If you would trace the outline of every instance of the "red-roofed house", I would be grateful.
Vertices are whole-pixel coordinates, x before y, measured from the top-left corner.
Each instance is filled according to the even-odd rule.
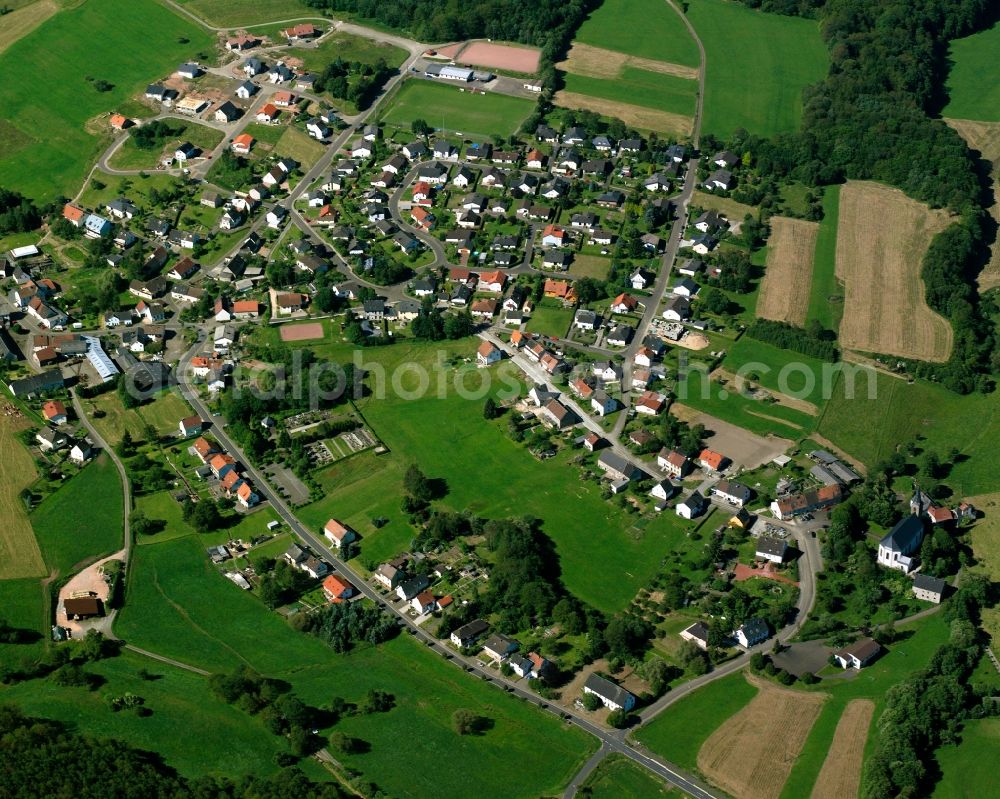
[[[698,462],[701,467],[707,469],[719,472],[728,459],[721,454],[706,448],[702,450],[698,457]]]
[[[73,225],[79,227],[86,214],[82,209],[68,202],[64,207],[63,212],[63,217]]]
[[[280,113],[277,107],[271,103],[267,103],[259,110],[256,117],[258,122],[269,123],[273,121]]]
[[[346,581],[335,575],[330,575],[325,578],[322,585],[324,594],[327,600],[332,603],[338,603],[350,598],[355,595],[356,589],[351,583]]]
[[[250,152],[255,140],[250,134],[244,133],[235,137],[232,144],[232,150],[237,153],[242,154],[247,154]]]
[[[191,445],[202,462],[207,463],[211,457],[219,450],[204,437],[200,437]]]
[[[502,293],[507,282],[507,275],[499,271],[492,272],[484,273],[480,275],[477,287],[479,291],[494,293]]]
[[[636,413],[650,415],[656,415],[661,412],[665,404],[665,399],[658,393],[651,391],[645,391],[638,399],[635,404]]]
[[[67,414],[65,406],[61,401],[56,400],[52,400],[44,403],[42,410],[43,416],[49,422],[58,425],[64,424],[67,420]]]
[[[572,283],[565,281],[550,279],[546,279],[544,285],[544,293],[546,297],[560,299],[566,302],[573,302],[577,299]]]
[[[239,300],[233,303],[233,316],[237,319],[257,319],[259,315],[260,306],[257,300]]]
[[[477,351],[477,363],[482,366],[488,366],[501,360],[502,356],[502,352],[495,346],[491,342],[483,341]]]
[[[410,214],[415,226],[420,228],[429,230],[433,227],[434,221],[434,216],[425,208],[418,206],[411,209]]]
[[[235,459],[231,456],[224,453],[214,455],[210,460],[209,464],[216,478],[222,478],[230,471],[235,470]]]
[[[312,39],[320,35],[322,31],[313,25],[308,23],[302,23],[283,30],[281,35],[290,40]]]
[[[611,304],[610,309],[613,313],[617,313],[622,314],[634,311],[638,302],[636,298],[626,293],[622,293],[615,297]]]
[[[691,465],[690,461],[687,456],[677,450],[668,451],[664,448],[658,453],[657,460],[658,467],[672,477],[679,478],[683,477],[690,471]]]
[[[236,495],[238,503],[246,508],[252,507],[259,503],[260,499],[259,495],[255,492],[249,482],[243,481],[241,485],[237,488]]]
[[[418,594],[409,601],[414,610],[419,614],[429,613],[436,609],[437,603],[433,593],[429,591],[423,591]]]
[[[113,129],[120,131],[125,129],[132,124],[130,119],[120,114],[113,114],[110,119],[110,124]]]
[[[542,235],[541,243],[543,247],[562,247],[565,241],[565,231],[561,228],[553,224],[549,224],[544,229]]]
[[[335,519],[329,519],[324,528],[324,534],[329,541],[338,549],[344,544],[352,542],[356,540],[357,536],[355,532]]]

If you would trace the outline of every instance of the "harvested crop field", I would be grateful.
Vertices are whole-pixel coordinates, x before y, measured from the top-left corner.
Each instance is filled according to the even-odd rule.
[[[309,323],[290,325],[285,325],[280,328],[280,334],[281,340],[286,342],[322,339],[324,335],[322,323],[317,322]]]
[[[762,318],[790,323],[801,327],[805,325],[810,296],[814,254],[819,227],[818,223],[776,216],[770,220],[771,227],[765,273],[762,281],[755,314]]]
[[[836,275],[845,285],[844,313],[839,332],[841,344],[846,348],[935,362],[947,361],[952,347],[952,329],[948,321],[927,307],[924,284],[920,276],[922,260],[932,238],[949,224],[951,218],[945,211],[934,211],[897,190],[874,182],[850,181],[841,188],[836,257]]]
[[[5,401],[0,421],[0,514],[5,522],[0,529],[0,579],[37,577],[45,574],[44,562],[20,492],[35,481],[36,476],[35,464],[30,454],[17,438],[17,433],[31,426],[25,418],[15,414],[14,407]]]
[[[790,772],[828,695],[802,692],[781,688],[769,682],[750,680],[758,684],[759,692],[748,704],[725,722],[705,741],[698,754],[697,763],[700,770],[714,783],[737,799],[778,799]]]
[[[0,52],[37,27],[49,17],[56,13],[60,9],[55,0],[38,0],[25,6],[9,12],[4,15],[4,22],[0,30]]]
[[[598,78],[615,78],[621,75],[624,68],[628,66],[694,80],[699,76],[696,68],[631,55],[575,42],[568,53],[566,59],[555,66],[560,69],[573,74]]]
[[[459,64],[485,67],[527,74],[533,74],[538,72],[540,60],[540,50],[521,46],[509,45],[478,41],[473,41],[464,48],[455,59]]]
[[[841,715],[835,731],[834,738],[812,791],[811,799],[856,799],[858,795],[865,745],[874,710],[874,703],[867,699],[854,699],[849,702]]]
[[[569,92],[560,90],[555,96],[554,101],[556,105],[566,108],[588,110],[607,116],[618,118],[628,126],[643,130],[660,132],[680,136],[690,136],[692,119],[687,116],[660,111],[626,103]]]
[[[963,120],[945,119],[946,123],[956,130],[968,144],[971,149],[980,153],[980,157],[985,161],[991,163],[991,171],[993,194],[993,202],[988,210],[993,219],[1000,225],[1000,123]],[[990,260],[980,273],[977,282],[981,292],[1000,286],[1000,241],[995,241],[992,246]]]

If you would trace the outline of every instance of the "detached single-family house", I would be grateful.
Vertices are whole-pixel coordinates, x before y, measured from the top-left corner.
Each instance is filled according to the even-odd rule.
[[[914,575],[912,589],[914,596],[918,599],[930,602],[934,604],[940,604],[947,586],[946,580],[918,573]]]
[[[494,634],[484,643],[484,653],[495,662],[502,662],[519,649],[520,645],[518,641],[501,634]]]
[[[597,696],[605,707],[613,711],[629,711],[636,705],[636,697],[620,686],[592,672],[588,677],[583,687],[583,692]]]
[[[672,477],[677,478],[682,478],[690,472],[691,467],[691,463],[688,457],[677,449],[668,451],[665,447],[657,454],[657,464],[660,469]]]
[[[755,551],[755,558],[778,564],[783,564],[788,557],[789,547],[786,541],[776,538],[766,536],[762,536],[757,539]]]
[[[770,630],[766,621],[758,617],[754,617],[744,622],[740,627],[733,631],[732,636],[741,647],[748,649],[753,646],[766,640],[770,637]]]
[[[687,497],[676,505],[675,510],[676,514],[682,518],[689,519],[695,518],[705,511],[707,507],[707,501],[701,493],[694,491]]]
[[[489,624],[485,621],[481,619],[476,619],[460,627],[452,632],[450,636],[451,642],[457,647],[462,648],[466,648],[472,645],[489,630]]]
[[[735,481],[727,480],[720,480],[711,490],[713,495],[717,496],[728,503],[740,508],[750,500],[751,496],[751,492],[748,487]]]
[[[483,341],[480,345],[477,351],[477,363],[481,366],[488,366],[500,361],[502,357],[502,351],[491,343],[487,341]]]
[[[328,602],[336,603],[349,599],[355,595],[356,591],[355,587],[349,582],[336,575],[328,575],[323,582],[323,589],[324,595]]]
[[[844,669],[852,668],[861,669],[875,659],[881,651],[881,646],[871,638],[863,638],[850,645],[834,653],[833,656],[837,663]]]
[[[683,640],[692,642],[702,650],[707,650],[708,646],[709,630],[707,625],[700,621],[697,621],[679,633],[679,635]]]
[[[357,536],[355,532],[337,520],[332,518],[325,524],[323,532],[325,536],[333,546],[339,549],[345,544],[350,543],[356,540]]]
[[[376,570],[373,575],[374,580],[389,590],[395,590],[406,576],[405,572],[400,568],[388,563],[383,563]]]
[[[191,416],[180,420],[179,425],[179,434],[183,437],[199,434],[202,432],[204,424],[202,419],[198,416]]]
[[[732,174],[729,170],[723,169],[717,169],[709,175],[704,184],[704,187],[709,190],[718,190],[727,191],[733,188],[735,182]]]
[[[401,599],[408,602],[429,587],[429,579],[424,575],[417,575],[403,581],[397,586],[396,591],[397,596]]]

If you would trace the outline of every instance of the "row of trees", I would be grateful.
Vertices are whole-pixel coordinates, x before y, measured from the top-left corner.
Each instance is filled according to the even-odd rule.
[[[800,328],[784,322],[762,319],[757,319],[747,328],[746,335],[774,346],[790,350],[819,359],[834,362],[839,360],[839,353],[834,343],[818,323],[811,325],[809,329]]]

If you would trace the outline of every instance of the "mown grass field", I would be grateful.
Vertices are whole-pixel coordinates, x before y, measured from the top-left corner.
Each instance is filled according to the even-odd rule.
[[[949,57],[953,63],[946,82],[946,89],[949,100],[941,115],[951,118],[987,121],[1000,121],[1000,85],[994,80],[984,80],[984,76],[994,73],[1000,54],[1000,24],[995,24],[992,28],[968,37],[951,41]]]
[[[706,82],[702,131],[726,138],[741,127],[753,133],[768,136],[797,129],[801,115],[803,87],[823,79],[828,65],[828,56],[815,21],[752,10],[740,4],[715,0],[690,0],[687,14],[706,50]]]
[[[380,42],[343,32],[338,32],[325,37],[317,47],[301,48],[292,51],[295,56],[302,59],[304,68],[311,71],[321,71],[329,63],[339,58],[344,60],[375,65],[379,60],[383,60],[392,67],[399,67],[406,59],[408,54],[405,50],[384,42]]]
[[[0,53],[35,28],[59,10],[59,6],[55,0],[29,0],[25,2],[17,0],[13,3],[9,1],[4,5],[8,10],[3,19],[3,25],[0,29]]]
[[[299,163],[302,171],[307,172],[326,151],[326,147],[300,130],[289,126],[275,145],[275,153],[280,156],[292,158]]]
[[[379,556],[391,554],[389,544],[405,548],[412,534],[400,507],[402,475],[409,463],[416,462],[427,475],[445,479],[449,492],[442,504],[492,518],[529,515],[544,520],[543,530],[555,543],[566,588],[584,600],[608,612],[623,608],[656,570],[662,556],[685,538],[679,519],[670,513],[649,520],[632,516],[600,497],[600,484],[581,480],[578,468],[568,463],[576,453],[569,450],[543,463],[507,437],[505,418],[489,423],[482,418],[482,399],[463,399],[453,390],[454,371],[441,372],[447,392],[444,398],[437,398],[439,372],[432,370],[438,347],[400,341],[392,347],[363,351],[365,367],[387,375],[383,383],[390,387],[394,368],[409,362],[430,370],[430,390],[424,399],[405,400],[390,389],[384,399],[369,397],[357,403],[366,420],[391,451],[388,455],[354,457],[326,472],[324,499],[302,509],[301,516],[315,530],[332,516],[359,526],[363,562],[371,556],[366,541],[375,541]],[[490,371],[495,389],[520,384],[520,373],[509,364]],[[440,347],[443,358],[456,351],[471,356],[476,343],[464,340],[450,348]],[[470,370],[464,382],[470,392],[477,387],[483,370]],[[390,522],[376,533],[370,520],[384,515]],[[399,385],[411,391],[415,378],[411,371]],[[448,432],[442,432],[442,419],[448,419]],[[617,574],[614,580],[604,579],[609,570]]]
[[[271,23],[280,20],[301,17],[319,17],[317,11],[299,0],[177,0],[181,5],[213,26],[234,28]]]
[[[740,374],[748,379],[753,375],[752,382],[770,390],[788,394],[819,406],[829,397],[824,395],[824,373],[836,374],[837,366],[796,352],[776,347],[746,336],[727,347],[727,354],[722,366],[734,373],[741,369]]]
[[[528,331],[548,336],[561,338],[566,336],[573,319],[573,311],[563,307],[559,304],[547,304],[544,300],[533,309],[531,317],[527,321],[526,327]]]
[[[21,491],[32,484],[37,476],[34,460],[17,437],[17,433],[28,427],[28,421],[0,414],[0,516],[4,523],[0,527],[0,579],[39,577],[45,574],[45,566],[39,546],[29,520],[27,509],[20,496]]]
[[[94,124],[99,134],[88,132],[86,123],[96,116],[114,110],[149,83],[201,50],[211,50],[215,37],[152,0],[100,0],[61,10],[0,54],[0,73],[5,77],[0,88],[0,104],[10,122],[33,140],[13,152],[3,152],[0,164],[5,186],[41,200],[50,200],[59,195],[74,195],[86,171],[111,138],[104,120]],[[113,83],[112,91],[98,92],[88,77]],[[40,96],[39,75],[44,75],[44,93]]]
[[[696,81],[632,67],[626,66],[619,77],[612,79],[604,79],[572,74],[565,74],[565,87],[567,91],[612,100],[627,98],[630,103],[692,117],[695,110]]]
[[[587,795],[592,799],[653,799],[665,797],[677,797],[682,795],[656,778],[648,771],[622,755],[612,754],[605,758],[583,784],[591,792]]]
[[[385,123],[408,129],[414,119],[423,118],[432,128],[484,136],[496,133],[506,136],[516,131],[535,106],[531,101],[497,93],[475,94],[459,91],[458,87],[425,80],[407,79],[387,104],[387,110],[381,112],[381,118]]]
[[[113,446],[119,443],[126,428],[135,441],[144,440],[143,427],[150,423],[161,437],[177,433],[179,421],[183,418],[193,415],[191,408],[176,390],[166,390],[156,395],[153,400],[133,409],[125,409],[115,392],[105,393],[87,402],[87,409],[95,426],[108,443]],[[92,410],[103,410],[104,416],[100,418],[93,418]]]
[[[34,680],[0,688],[0,702],[14,702],[27,714],[60,720],[92,735],[126,740],[133,746],[159,753],[167,764],[188,777],[217,776],[267,775],[278,771],[273,755],[287,748],[283,741],[268,732],[260,721],[217,699],[210,690],[204,677],[126,652],[120,656],[88,665],[87,670],[104,678],[107,682],[97,691],[58,686],[51,680]],[[143,718],[130,711],[112,712],[108,699],[129,692],[142,697],[152,714]],[[137,673],[144,668],[158,677],[154,680],[145,680]],[[197,728],[198,735],[182,734],[181,730]]]
[[[326,705],[334,695],[358,702],[371,687],[393,693],[397,706],[387,713],[346,718],[336,728],[369,743],[371,751],[343,758],[346,765],[362,771],[392,795],[463,797],[471,794],[488,797],[535,796],[557,792],[595,746],[584,733],[562,726],[557,720],[464,673],[404,636],[384,645],[340,656],[316,639],[293,631],[280,617],[228,581],[210,565],[198,536],[189,536],[137,548],[126,604],[115,630],[129,641],[211,670],[228,670],[243,662],[268,675],[288,680],[297,694],[306,702]],[[459,737],[452,731],[451,714],[463,706],[491,719],[495,726],[483,735]],[[463,768],[441,768],[441,757],[445,755]]]
[[[944,481],[959,495],[974,495],[1000,490],[991,456],[1000,446],[1000,398],[996,394],[960,396],[934,384],[920,381],[911,384],[879,372],[875,398],[869,398],[864,377],[857,381],[858,390],[852,400],[846,396],[843,379],[835,389],[817,426],[817,431],[847,452],[870,466],[887,457],[898,445],[921,437],[920,447],[946,456],[953,446],[960,454]]]
[[[941,779],[937,782],[931,795],[935,799],[977,799],[991,794],[995,789],[996,782],[995,759],[1000,743],[1000,719],[986,718],[967,722],[960,734],[960,744],[942,747],[935,752],[937,764],[941,771]]]
[[[697,67],[699,62],[698,49],[679,16],[662,0],[608,0],[593,12],[577,33],[576,40],[591,45],[647,58]]]
[[[61,576],[65,577],[79,570],[76,566],[84,561],[91,561],[119,550],[124,545],[122,536],[123,502],[121,481],[113,463],[107,455],[102,455],[42,502],[32,513],[30,517],[48,569],[59,571]]]
[[[843,310],[844,289],[836,277],[836,264],[837,233],[839,216],[840,185],[833,185],[825,188],[822,204],[824,212],[824,216],[819,225],[813,264],[813,271],[808,310],[806,317],[807,321],[818,320],[826,330],[838,331]]]
[[[134,140],[129,136],[109,160],[109,165],[113,168],[124,170],[135,169],[155,169],[167,154],[172,154],[182,142],[189,142],[201,151],[201,157],[210,154],[223,138],[223,131],[193,122],[179,122],[176,120],[169,120],[170,124],[182,128],[176,137],[169,140],[160,148],[141,149],[135,145]]]

